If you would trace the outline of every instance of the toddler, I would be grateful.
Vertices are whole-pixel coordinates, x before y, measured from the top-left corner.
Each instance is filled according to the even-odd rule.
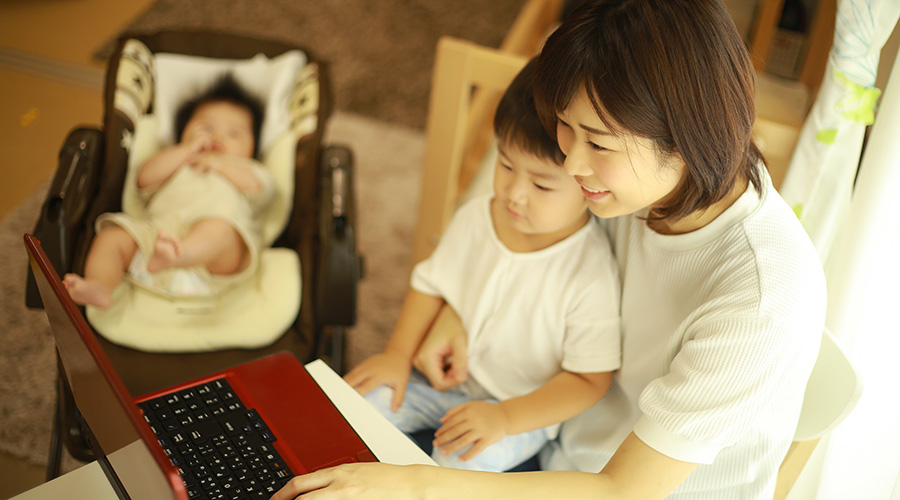
[[[433,458],[443,466],[504,472],[532,456],[556,435],[558,424],[595,404],[605,393],[620,362],[620,344],[617,270],[604,232],[590,215],[578,184],[562,169],[563,154],[541,125],[533,102],[531,81],[534,65],[532,61],[514,79],[498,106],[494,122],[499,151],[493,179],[493,196],[477,197],[458,209],[433,254],[414,268],[409,291],[387,348],[359,365],[344,378],[406,433],[437,428]],[[445,302],[459,315],[468,334],[469,380],[446,393],[434,389],[419,372],[411,372],[411,359]]]

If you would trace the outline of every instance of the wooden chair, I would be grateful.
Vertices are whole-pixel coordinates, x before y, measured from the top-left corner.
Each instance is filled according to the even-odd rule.
[[[489,142],[490,127],[487,134],[481,133],[485,124],[489,125],[493,115],[494,95],[500,95],[528,60],[525,56],[505,53],[453,38],[443,37],[438,43],[430,100],[426,133],[426,145],[423,162],[422,193],[413,245],[413,264],[428,257],[436,246],[455,209],[456,201],[469,185],[480,163],[479,149],[483,154]],[[475,86],[481,91],[473,96]]]
[[[808,87],[811,96],[815,96],[822,80],[832,42],[835,25],[836,0],[819,0],[812,21],[807,44],[808,49],[805,55],[798,80]],[[764,70],[784,5],[784,0],[759,0],[756,17],[749,42],[749,46],[753,60],[754,66],[759,72]]]
[[[433,73],[426,133],[426,146],[423,164],[424,173],[418,221],[414,235],[412,264],[425,259],[435,247],[455,208],[456,201],[469,185],[477,172],[491,139],[493,113],[503,92],[516,74],[532,56],[537,54],[543,41],[558,21],[564,5],[564,0],[527,0],[499,49],[491,49],[450,37],[439,40]]]
[[[786,497],[822,436],[834,428],[846,418],[855,406],[862,392],[862,382],[860,376],[843,350],[829,331],[824,330],[820,352],[806,388],[800,417],[791,447],[781,465],[776,485],[775,500],[782,500]]]

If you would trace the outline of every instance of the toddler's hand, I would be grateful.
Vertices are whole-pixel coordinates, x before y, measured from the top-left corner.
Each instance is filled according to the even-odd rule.
[[[411,366],[411,361],[398,353],[387,351],[372,356],[345,375],[344,380],[363,396],[380,385],[388,386],[394,390],[394,396],[392,402],[392,409],[396,412],[402,403],[410,376]]]
[[[441,419],[442,426],[435,432],[434,446],[441,448],[442,455],[449,455],[458,451],[467,446],[472,445],[470,450],[460,456],[460,460],[464,461],[475,457],[489,446],[501,440],[507,436],[508,419],[505,412],[499,404],[485,401],[471,401],[455,407],[448,411]]]

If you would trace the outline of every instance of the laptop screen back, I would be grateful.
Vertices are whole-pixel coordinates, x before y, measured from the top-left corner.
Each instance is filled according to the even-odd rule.
[[[25,241],[31,265],[55,340],[60,359],[76,403],[108,463],[107,475],[112,473],[127,496],[135,500],[145,499],[188,498],[180,477],[165,457],[160,447],[147,445],[156,441],[150,430],[144,423],[131,397],[99,345],[81,313],[62,285],[59,277],[41,248],[38,240],[26,234]]]

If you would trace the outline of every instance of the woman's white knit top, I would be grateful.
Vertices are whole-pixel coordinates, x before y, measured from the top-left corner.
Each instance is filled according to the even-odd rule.
[[[825,314],[825,281],[819,258],[797,218],[773,188],[766,175],[761,196],[752,186],[728,209],[708,225],[696,231],[675,236],[657,234],[635,215],[609,220],[607,226],[616,253],[622,285],[623,364],[610,391],[599,404],[563,424],[559,441],[541,456],[543,468],[600,471],[630,431],[659,452],[677,459],[702,464],[668,497],[672,499],[771,499],[778,468],[792,440],[807,380],[818,353]]]

